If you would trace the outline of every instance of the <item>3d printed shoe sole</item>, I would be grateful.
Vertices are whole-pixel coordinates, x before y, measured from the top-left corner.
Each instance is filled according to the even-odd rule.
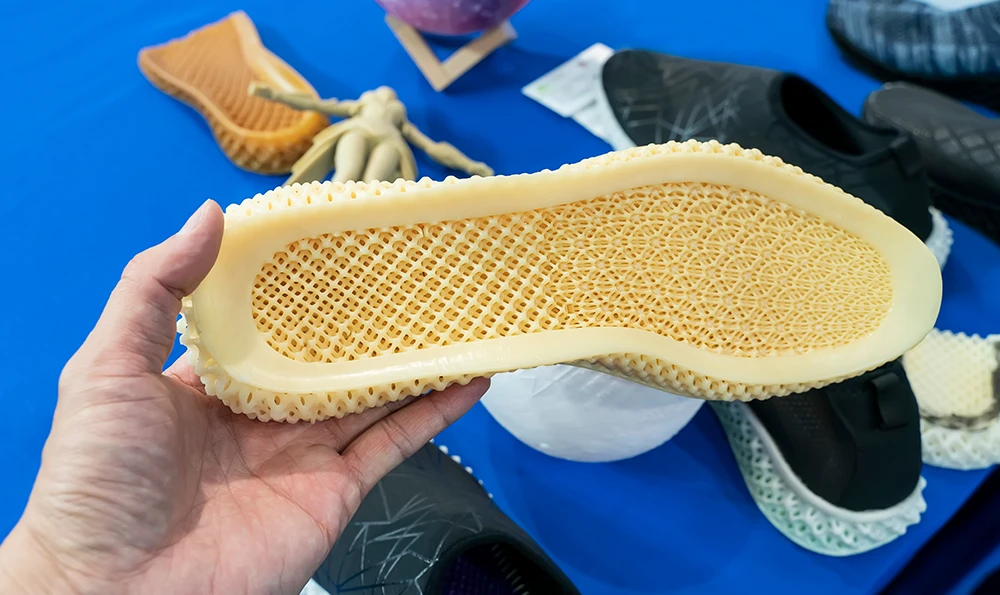
[[[921,343],[903,356],[904,366],[921,410],[921,424],[923,459],[926,464],[953,469],[977,469],[1000,464],[1000,388],[996,385],[1000,379],[1000,335],[982,337],[933,329]]]
[[[207,121],[218,144],[226,156],[238,167],[262,174],[281,174],[291,171],[292,165],[310,148],[313,136],[329,125],[329,119],[316,112],[298,111],[278,103],[248,95],[251,81],[263,81],[280,90],[303,92],[318,98],[317,93],[301,75],[263,46],[253,23],[245,13],[237,11],[224,19],[200,28],[179,39],[140,50],[138,63],[141,71],[152,84],[165,93],[191,106]]]
[[[764,427],[745,403],[710,403],[723,427],[751,496],[770,523],[793,542],[810,551],[831,556],[844,556],[862,553],[887,544],[905,533],[908,526],[918,523],[927,506],[921,494],[926,482],[922,476],[914,492],[900,503],[888,509],[858,512],[834,506],[810,491],[794,473]]]
[[[745,400],[801,392],[857,375],[895,358],[920,341],[936,320],[941,298],[941,276],[935,257],[912,233],[877,210],[794,166],[738,146],[688,141],[617,152],[534,174],[456,180],[341,185],[328,182],[279,188],[227,208],[225,236],[217,263],[200,287],[185,300],[178,330],[207,389],[236,411],[265,420],[319,420],[497,373],[557,363],[577,363],[690,397]]]

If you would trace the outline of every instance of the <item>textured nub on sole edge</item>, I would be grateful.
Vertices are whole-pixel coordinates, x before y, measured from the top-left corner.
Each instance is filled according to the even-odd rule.
[[[709,352],[737,358],[757,358],[848,345],[878,327],[893,301],[888,265],[869,244],[811,215],[742,188],[691,182],[634,188],[572,203],[485,218],[325,234],[289,243],[262,266],[249,296],[258,333],[276,353],[293,361],[347,365],[358,359],[425,350],[432,359],[436,347],[567,329],[620,328],[640,330]],[[329,393],[281,394],[234,381],[210,354],[202,352],[197,332],[182,319],[178,330],[206,387],[234,410],[262,420],[311,421],[343,415],[507,370],[422,378]],[[676,393],[708,399],[745,400],[802,392],[843,378],[823,378],[803,383],[760,385],[733,383],[695,373],[679,365],[643,353],[607,353],[576,363]],[[377,209],[377,198],[412,189],[421,192],[455,180],[387,184],[310,184],[281,188],[227,209],[227,224],[267,215],[272,210],[365,198]],[[665,152],[711,153],[721,159],[746,159],[828,184],[756,151],[710,143],[672,143],[597,157],[561,169],[589,169]]]

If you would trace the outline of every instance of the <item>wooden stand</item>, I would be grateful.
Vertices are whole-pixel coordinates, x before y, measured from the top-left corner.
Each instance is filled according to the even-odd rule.
[[[443,62],[438,59],[421,33],[411,26],[388,14],[385,20],[393,33],[431,85],[437,91],[441,91],[498,48],[517,38],[516,33],[508,21],[484,32],[478,37],[457,50]]]

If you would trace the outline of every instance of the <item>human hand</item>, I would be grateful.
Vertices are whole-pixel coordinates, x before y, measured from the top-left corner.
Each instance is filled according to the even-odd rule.
[[[164,372],[163,367],[173,345],[181,297],[192,292],[210,270],[219,252],[224,217],[216,203],[205,203],[180,233],[135,257],[126,268],[97,325],[63,370],[51,433],[44,448],[41,468],[22,518],[0,548],[0,593],[277,593],[298,593],[319,565],[368,492],[379,479],[473,406],[489,385],[485,380],[313,425],[255,421],[233,412],[208,395],[183,357]]]

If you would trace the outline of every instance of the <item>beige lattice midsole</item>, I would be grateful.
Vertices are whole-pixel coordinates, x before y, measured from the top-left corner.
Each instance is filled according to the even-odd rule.
[[[941,279],[935,258],[919,239],[885,215],[815,177],[754,150],[692,141],[625,150],[536,174],[457,180],[359,184],[317,183],[280,188],[228,208],[222,253],[206,281],[185,301],[179,330],[205,386],[234,410],[263,420],[319,420],[509,370],[560,363],[585,365],[679,394],[717,400],[765,398],[806,390],[862,373],[900,355],[931,330],[940,305]]]

